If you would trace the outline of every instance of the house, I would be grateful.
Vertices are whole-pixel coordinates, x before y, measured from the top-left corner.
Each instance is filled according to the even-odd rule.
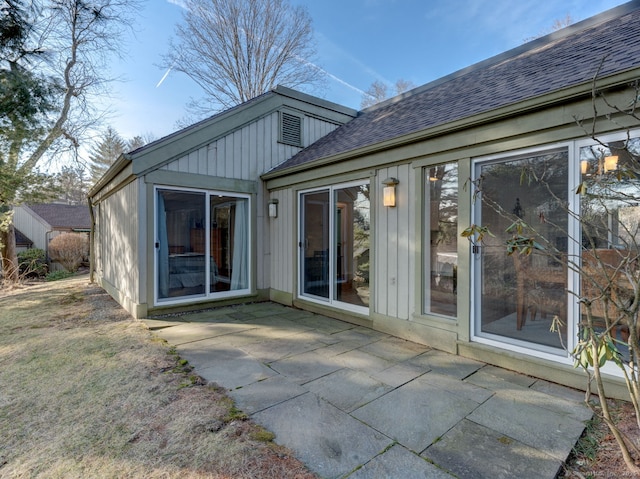
[[[51,239],[63,233],[78,232],[89,233],[91,229],[90,211],[87,205],[74,205],[55,203],[48,203],[44,204],[32,204],[13,207],[13,223],[16,230],[16,247],[19,252],[21,245],[19,239],[24,244],[24,239],[20,239],[18,232],[28,241],[31,247],[44,250],[48,254],[48,246]],[[57,264],[53,264],[53,269],[57,269]]]
[[[268,299],[271,279],[271,247],[269,240],[268,194],[260,175],[272,169],[341,125],[354,118],[357,111],[282,87],[277,88],[240,105],[120,157],[90,192],[96,220],[93,255],[96,275],[102,286],[136,317],[172,307],[200,307],[204,304]]]
[[[580,312],[575,296],[580,278],[547,258],[532,256],[525,266],[504,251],[508,225],[498,211],[504,211],[537,226],[560,255],[579,255],[579,217],[586,211],[575,192],[582,181],[590,181],[589,171],[606,171],[611,157],[622,163],[636,160],[635,151],[640,152],[640,124],[611,105],[626,105],[638,95],[633,83],[640,78],[640,2],[634,1],[479,63],[358,113],[282,87],[120,158],[89,194],[96,210],[95,240],[96,274],[101,284],[136,317],[169,310],[266,299],[325,314],[444,350],[572,386],[584,387],[568,353],[576,342]],[[490,225],[495,236],[473,244],[460,236],[472,224]],[[632,204],[611,221],[636,220],[640,214]],[[590,239],[615,249],[621,238],[599,237],[596,230]],[[524,169],[546,182],[535,187],[521,180]],[[553,316],[564,319],[559,332],[548,331]],[[481,178],[483,201],[478,201],[477,183]],[[593,98],[594,87],[609,101]]]

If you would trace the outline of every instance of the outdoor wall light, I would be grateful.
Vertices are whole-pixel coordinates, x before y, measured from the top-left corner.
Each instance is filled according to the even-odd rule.
[[[271,218],[275,218],[277,217],[278,207],[278,202],[280,202],[276,199],[273,199],[269,201],[268,206],[268,216]]]
[[[383,181],[382,184],[386,186],[383,189],[383,205],[387,207],[396,207],[396,199],[395,195],[396,189],[396,185],[400,182],[396,178],[390,177]]]
[[[618,166],[618,156],[608,156],[604,158],[604,170],[605,174],[607,172],[616,170]]]

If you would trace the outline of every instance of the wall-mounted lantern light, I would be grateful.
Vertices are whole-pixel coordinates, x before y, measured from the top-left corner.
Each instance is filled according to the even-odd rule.
[[[277,217],[278,209],[278,202],[280,202],[276,199],[270,199],[268,203],[268,214],[270,218],[275,218]]]
[[[385,186],[383,189],[383,205],[387,207],[396,207],[396,199],[395,195],[396,191],[396,185],[400,182],[396,178],[390,177],[382,182]]]

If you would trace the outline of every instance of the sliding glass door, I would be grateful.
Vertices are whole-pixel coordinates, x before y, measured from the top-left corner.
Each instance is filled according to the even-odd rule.
[[[249,198],[217,192],[156,188],[156,232],[155,248],[156,256],[156,303],[178,302],[203,297],[230,296],[249,292],[250,225],[249,214]]]
[[[568,304],[567,290],[568,272],[565,264],[568,251],[568,149],[562,149],[476,163],[475,176],[479,190],[475,206],[475,224],[488,226],[492,234],[485,235],[482,241],[473,246],[476,285],[475,336],[556,354],[564,354],[563,346],[567,344]],[[522,252],[507,253],[508,243],[521,245]]]
[[[364,183],[341,185],[300,193],[300,229],[299,294],[308,299],[332,304],[356,311],[367,312],[369,304],[369,240],[370,218],[369,185]]]

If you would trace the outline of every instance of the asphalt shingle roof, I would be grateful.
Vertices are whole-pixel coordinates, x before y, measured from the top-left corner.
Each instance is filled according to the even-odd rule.
[[[27,206],[54,228],[83,229],[91,229],[91,220],[88,206],[80,205],[72,205],[52,203],[50,204],[32,204]]]
[[[483,113],[567,88],[592,81],[596,72],[602,77],[640,67],[640,2],[635,1],[569,28],[530,43],[421,87],[395,101],[388,101],[364,111],[360,115],[278,166],[273,171],[285,169],[355,150]]]

